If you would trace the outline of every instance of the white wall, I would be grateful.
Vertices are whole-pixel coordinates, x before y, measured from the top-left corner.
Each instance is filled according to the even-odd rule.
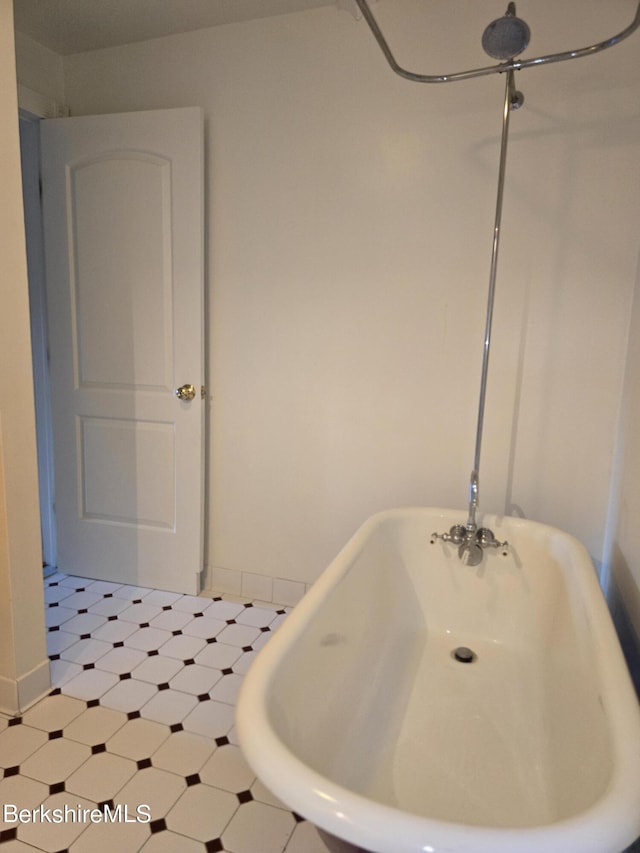
[[[464,506],[472,455],[494,205],[503,80],[497,77],[437,88],[413,85],[391,75],[363,23],[330,8],[69,57],[64,62],[67,99],[74,114],[200,104],[208,116],[211,442],[209,537],[209,566],[310,582],[362,520],[378,508],[411,503]],[[596,561],[601,555],[636,260],[639,199],[637,100],[640,88],[637,39],[593,58],[519,74],[526,106],[513,116],[481,484],[481,504],[486,510],[517,511],[571,531],[585,541]],[[395,0],[376,8],[403,62],[435,67],[460,61],[449,41],[418,30],[421,12],[414,0]],[[594,0],[577,20],[558,21],[556,5],[546,0],[528,17],[541,52],[558,49],[546,20],[565,26],[564,46],[596,39],[629,18],[629,3],[618,3],[609,21]],[[448,3],[436,2],[436,30],[447,32]],[[466,32],[480,33],[486,22],[473,9]],[[416,52],[421,37],[434,53],[427,63]],[[484,62],[478,49],[467,62]]]
[[[212,395],[208,535],[209,568],[309,583],[365,517],[388,505],[421,504],[465,507],[472,458],[496,186],[503,80],[500,76],[434,88],[409,83],[391,74],[363,22],[331,7],[64,58],[64,86],[73,115],[201,104],[208,119],[209,385]],[[526,105],[513,116],[481,479],[481,506],[488,511],[515,512],[565,528],[583,540],[597,562],[602,552],[638,251],[640,43],[638,35],[605,54],[518,74]],[[468,0],[457,6],[434,0],[427,20],[419,0],[380,0],[375,10],[403,64],[438,73],[485,62],[478,40],[493,11]],[[576,0],[559,10],[553,0],[521,1],[518,12],[531,23],[536,52],[546,53],[595,41],[624,27],[634,13],[631,0]]]
[[[20,85],[60,103],[64,103],[64,86],[62,57],[21,32],[15,32],[16,65],[17,74]]]
[[[0,128],[0,255],[1,260],[0,281],[0,712],[18,714],[43,695],[50,685],[45,639],[34,410],[31,371],[28,290],[20,173],[20,158],[11,0],[0,0],[0,113],[4,116]]]

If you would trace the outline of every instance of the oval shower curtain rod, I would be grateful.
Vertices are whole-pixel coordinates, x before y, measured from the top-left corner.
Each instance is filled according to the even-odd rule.
[[[618,43],[633,33],[640,25],[640,1],[638,5],[635,16],[631,24],[617,34],[608,39],[586,47],[529,59],[513,59],[496,65],[449,74],[437,75],[421,74],[409,71],[398,64],[372,13],[367,0],[355,0],[355,1],[393,71],[406,79],[417,82],[432,83],[451,82],[515,70],[587,56],[597,53]]]

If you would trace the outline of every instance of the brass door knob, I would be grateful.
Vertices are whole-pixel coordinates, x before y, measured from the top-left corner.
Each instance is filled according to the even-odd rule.
[[[176,389],[175,394],[180,400],[186,401],[190,401],[194,399],[196,395],[196,391],[195,387],[191,384],[185,384]]]

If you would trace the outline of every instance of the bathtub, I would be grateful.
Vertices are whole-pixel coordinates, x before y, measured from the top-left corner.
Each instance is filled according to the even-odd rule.
[[[327,833],[329,849],[408,853],[620,853],[640,835],[640,710],[611,620],[587,552],[578,541],[558,530],[519,518],[484,516],[481,522],[510,548],[488,551],[475,569],[461,564],[455,547],[430,536],[467,519],[463,512],[422,508],[387,511],[365,522],[260,653],[246,676],[237,705],[238,742],[255,773],[285,804]],[[474,652],[471,662],[460,662],[451,653],[461,645]]]

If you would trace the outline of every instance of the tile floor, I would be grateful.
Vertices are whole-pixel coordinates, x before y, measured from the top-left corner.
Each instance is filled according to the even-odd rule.
[[[234,705],[242,678],[255,655],[286,615],[286,609],[257,602],[189,596],[56,574],[45,580],[46,617],[53,686],[51,693],[19,718],[0,717],[0,805],[15,806],[16,812],[0,810],[0,843],[4,852],[104,853],[197,853],[202,850],[232,853],[326,853],[327,849],[313,826],[289,811],[255,777],[241,756],[234,730]],[[114,822],[96,822],[90,818],[92,808],[114,818]],[[17,823],[17,809],[27,809],[37,819]],[[63,814],[67,809],[64,823],[49,822],[41,816]],[[626,851],[640,851],[640,840]]]
[[[230,599],[195,597],[56,574],[45,579],[45,605],[53,688],[50,694],[18,718],[0,717],[0,817],[0,844],[7,853],[38,851],[81,853],[134,853],[195,853],[202,850],[234,853],[327,853],[313,825],[293,814],[258,781],[240,754],[234,727],[234,706],[241,681],[254,656],[287,614],[279,606]],[[18,808],[30,811],[30,822],[16,820]],[[92,808],[116,819],[98,823]]]

